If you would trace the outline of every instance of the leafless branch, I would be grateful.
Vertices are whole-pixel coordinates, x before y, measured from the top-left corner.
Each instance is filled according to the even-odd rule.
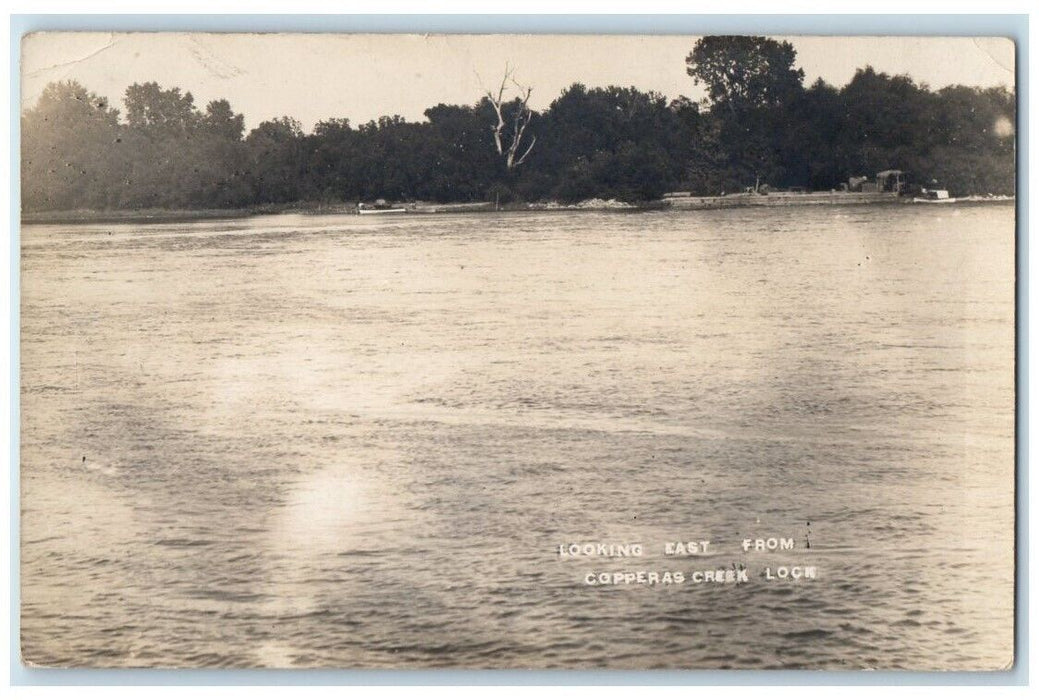
[[[532,135],[530,142],[527,148],[523,154],[514,164],[514,166],[518,166],[522,164],[528,156],[537,140],[536,135]]]
[[[507,63],[497,94],[485,88],[484,92],[495,112],[497,123],[491,126],[497,153],[505,158],[506,168],[510,170],[523,162],[533,147],[536,137],[532,137],[523,154],[517,159],[516,155],[520,151],[526,129],[534,115],[528,105],[532,92],[532,88],[522,86],[515,79],[513,70]],[[512,118],[510,143],[506,146],[504,142],[506,137],[506,120],[504,112],[506,105],[505,97],[507,86],[510,82],[515,86],[520,95],[518,108]]]

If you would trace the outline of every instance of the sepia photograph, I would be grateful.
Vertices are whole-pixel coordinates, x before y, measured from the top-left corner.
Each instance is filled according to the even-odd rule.
[[[1009,671],[1015,664],[1017,46],[1000,36],[838,36],[767,34],[432,34],[38,31],[21,38],[18,347],[19,631],[25,668]]]

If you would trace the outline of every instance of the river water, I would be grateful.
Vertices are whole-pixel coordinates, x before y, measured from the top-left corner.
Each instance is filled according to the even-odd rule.
[[[626,214],[579,212],[383,217],[281,216],[174,224],[28,225],[21,231],[21,628],[23,656],[31,664],[76,666],[592,668],[1003,668],[1013,659],[1014,211],[1010,205],[852,207]],[[558,547],[574,543],[642,545],[642,557],[561,556]],[[702,557],[666,556],[666,542],[710,541]],[[693,571],[747,571],[740,584],[693,581]],[[683,583],[623,582],[638,572],[683,572]],[[768,538],[793,540],[793,550],[768,551]],[[817,578],[768,579],[795,567]]]

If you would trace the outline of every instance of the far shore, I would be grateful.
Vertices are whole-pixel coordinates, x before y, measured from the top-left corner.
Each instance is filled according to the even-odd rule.
[[[868,198],[828,193],[810,193],[802,195],[769,196],[737,195],[706,197],[669,195],[662,199],[636,203],[627,203],[617,200],[592,199],[572,204],[545,202],[496,204],[492,202],[447,203],[413,202],[397,205],[405,209],[408,214],[481,213],[519,211],[600,211],[637,212],[667,210],[698,210],[740,208],[751,206],[888,205],[892,203],[907,203],[911,200],[887,196]],[[181,209],[149,208],[145,209],[73,210],[22,212],[21,223],[28,224],[125,223],[154,223],[230,219],[279,214],[328,215],[350,215],[358,213],[356,205],[341,203],[296,202],[236,208]],[[958,203],[1014,203],[1015,196],[975,195],[958,199]]]
[[[318,215],[354,215],[358,212],[356,204],[308,202],[297,202],[238,208],[172,209],[150,208],[143,209],[81,210],[67,210],[22,212],[21,221],[26,224],[171,222],[239,218],[268,215],[289,214]],[[492,202],[447,203],[411,202],[399,205],[409,214],[485,213],[517,211],[642,211],[666,208],[666,204],[659,200],[635,204],[630,204],[614,200],[593,199],[574,204],[563,204],[556,202],[512,203],[496,205]]]

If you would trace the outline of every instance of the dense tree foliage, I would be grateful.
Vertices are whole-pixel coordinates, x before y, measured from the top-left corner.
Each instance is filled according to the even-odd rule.
[[[118,112],[109,107],[107,101],[72,81],[47,85],[35,107],[23,116],[21,153],[22,159],[22,197],[27,207],[35,209],[55,209],[75,207],[107,208],[120,205],[119,195],[124,188],[122,163],[118,159],[121,127]]]
[[[633,88],[589,89],[576,83],[562,93],[536,123],[539,133],[539,141],[524,170],[511,185],[521,199],[555,199],[573,201],[595,197],[617,198],[630,201],[654,199],[666,192],[669,185],[682,179],[690,145],[695,139],[697,109],[686,101],[669,104],[663,96],[653,93],[643,93]]]
[[[696,83],[705,85],[708,100],[714,105],[736,113],[763,107],[777,107],[796,99],[802,84],[804,72],[794,66],[796,53],[790,42],[779,42],[762,37],[742,36],[710,36],[699,40],[686,60],[688,73]]]
[[[1015,94],[1003,88],[946,87],[935,92],[905,76],[890,76],[865,66],[841,89],[819,81],[806,88],[791,45],[759,37],[707,37],[697,42],[687,60],[688,72],[707,92],[701,104],[625,87],[589,88],[577,83],[566,89],[542,112],[527,110],[522,98],[497,103],[492,94],[471,105],[435,105],[416,123],[394,115],[356,126],[341,118],[323,120],[308,134],[289,116],[266,121],[246,133],[243,118],[223,99],[198,108],[191,93],[150,83],[132,85],[125,91],[123,115],[102,98],[74,82],[52,83],[22,116],[22,200],[25,210],[141,208],[220,208],[301,201],[352,202],[375,200],[492,201],[580,200],[595,197],[650,201],[673,189],[713,195],[766,183],[774,187],[834,188],[851,177],[896,168],[908,171],[917,185],[941,184],[955,194],[1015,192]],[[512,161],[497,151],[495,129],[503,120],[507,126],[498,134],[508,144],[516,124],[523,124],[526,132]]]

